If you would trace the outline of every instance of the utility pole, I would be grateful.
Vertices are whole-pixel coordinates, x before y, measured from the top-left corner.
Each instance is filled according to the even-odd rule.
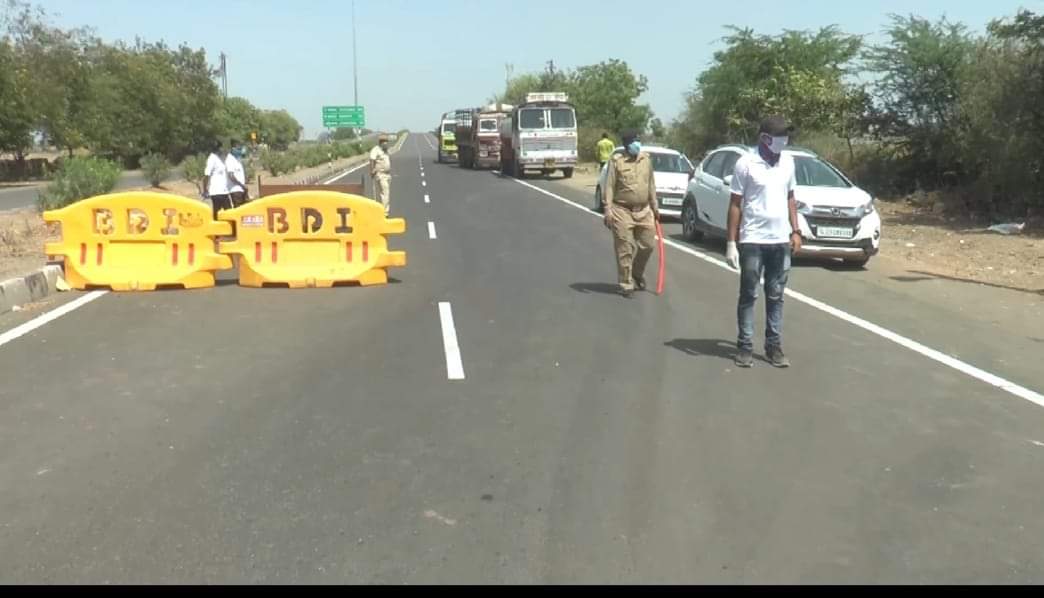
[[[352,0],[352,31],[353,53],[353,69],[354,91],[354,105],[359,106],[358,89],[357,62],[356,24],[355,15],[355,0]]]
[[[359,106],[358,87],[357,62],[356,22],[355,15],[355,0],[352,0],[352,36],[353,72],[354,96],[354,106]],[[357,137],[361,132],[358,128],[355,132]]]
[[[222,81],[222,87],[224,99],[227,99],[228,95],[227,82],[227,57],[223,51],[220,55],[220,69]]]

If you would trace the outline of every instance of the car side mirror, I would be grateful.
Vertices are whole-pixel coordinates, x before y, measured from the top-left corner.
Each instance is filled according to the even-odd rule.
[[[733,179],[733,175],[727,175],[723,180],[724,185],[728,187],[729,186],[731,186],[731,183]]]
[[[695,176],[695,170],[694,168],[690,168],[688,172],[688,180],[691,181]]]

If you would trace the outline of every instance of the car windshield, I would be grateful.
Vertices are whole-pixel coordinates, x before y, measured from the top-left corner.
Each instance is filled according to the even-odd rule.
[[[519,123],[519,127],[523,129],[543,129],[546,127],[545,118],[545,113],[544,109],[528,109],[520,111]]]
[[[688,173],[689,169],[688,164],[681,155],[677,154],[650,153],[654,171],[668,173]]]
[[[455,123],[445,123],[447,124],[443,124],[442,131],[444,133],[454,133],[455,131]]]
[[[817,158],[805,156],[796,156],[794,159],[796,183],[800,186],[839,188],[848,188],[852,186],[828,164]]]
[[[566,108],[558,108],[549,110],[551,117],[551,128],[573,128],[575,125],[574,113],[572,109]]]
[[[492,119],[484,119],[480,121],[479,126],[481,131],[497,131],[497,125],[496,120]]]

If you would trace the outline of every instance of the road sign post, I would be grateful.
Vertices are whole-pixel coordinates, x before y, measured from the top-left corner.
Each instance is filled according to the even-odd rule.
[[[359,129],[365,127],[365,112],[363,106],[324,106],[322,110],[323,124],[324,128],[350,128]]]

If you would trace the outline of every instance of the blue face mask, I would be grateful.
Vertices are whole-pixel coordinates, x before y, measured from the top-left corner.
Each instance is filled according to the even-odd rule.
[[[627,152],[633,157],[637,157],[641,151],[642,147],[640,141],[634,141],[627,145]]]

